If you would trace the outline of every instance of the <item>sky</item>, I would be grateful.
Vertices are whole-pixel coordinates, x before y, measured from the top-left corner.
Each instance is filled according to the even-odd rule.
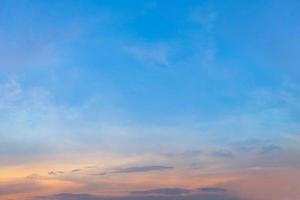
[[[100,0],[1,0],[0,5],[0,200],[196,200],[300,200],[300,63],[299,59],[300,45],[300,2],[296,0],[254,0],[248,1],[228,0],[224,1],[208,0],[120,0],[116,1]]]

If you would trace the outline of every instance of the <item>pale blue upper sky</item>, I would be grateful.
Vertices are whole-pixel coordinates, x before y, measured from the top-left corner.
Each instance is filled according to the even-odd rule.
[[[169,141],[165,146],[171,146],[186,141],[185,145],[192,148],[200,144],[198,138],[211,140],[218,145],[225,140],[229,142],[251,138],[275,140],[288,134],[296,134],[299,127],[300,110],[299,99],[300,92],[299,65],[300,4],[298,0],[208,1],[193,0],[181,1],[154,0],[134,1],[45,1],[40,0],[26,1],[2,1],[0,7],[0,30],[1,130],[7,146],[27,140],[29,151],[38,147],[33,144],[49,139],[50,143],[58,132],[61,137],[80,142],[86,140],[92,144],[99,135],[98,130],[99,121],[112,128],[104,129],[108,136],[101,139],[101,144],[107,140],[108,146],[125,145],[125,149],[136,148],[126,144],[134,142],[150,143],[164,138]],[[116,124],[127,127],[125,133],[113,134]],[[110,142],[114,138],[124,137],[123,142]],[[14,126],[9,135],[6,130],[10,124]],[[148,148],[147,144],[138,148]],[[22,150],[12,149],[11,152]]]

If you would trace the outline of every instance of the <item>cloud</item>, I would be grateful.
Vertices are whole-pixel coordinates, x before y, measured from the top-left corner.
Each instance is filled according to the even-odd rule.
[[[173,169],[174,167],[169,166],[155,165],[152,165],[148,166],[135,166],[123,168],[117,168],[113,169],[110,171],[103,172],[97,173],[92,173],[89,175],[94,176],[103,176],[113,174],[123,174],[140,173],[147,172],[160,171],[164,171]]]
[[[200,191],[205,192],[211,192],[215,193],[222,192],[226,192],[227,190],[223,188],[215,187],[205,187],[203,188],[199,188]]]
[[[103,176],[111,173],[106,172],[103,172],[99,173],[93,173],[89,175],[96,176]]]
[[[16,79],[12,79],[5,82],[0,83],[0,109],[1,113],[7,113],[4,115],[0,113],[0,135],[1,139],[0,144],[0,153],[1,165],[17,164],[29,162],[43,159],[46,153],[53,151],[54,147],[50,148],[52,141],[46,136],[54,127],[49,128],[49,126],[53,125],[52,117],[60,112],[58,107],[53,106],[49,101],[49,96],[46,91],[36,87],[25,89]]]
[[[73,173],[81,171],[81,169],[73,169],[71,172]]]
[[[6,11],[4,15],[0,16],[1,20],[5,16],[5,23],[2,24],[3,31],[0,36],[0,71],[15,71],[19,69],[37,68],[46,67],[52,67],[61,61],[60,50],[60,42],[72,41],[75,38],[79,37],[84,25],[80,22],[82,17],[70,18],[65,16],[66,12],[57,12],[56,7],[50,10],[56,10],[55,13],[60,15],[62,19],[59,24],[55,23],[50,17],[39,11],[41,8],[41,4],[31,3],[19,3],[18,6],[11,9],[11,3],[1,5]],[[29,25],[31,29],[27,29]],[[76,26],[74,23],[76,20]]]
[[[61,171],[50,171],[49,170],[48,175],[56,175],[63,174],[65,172]]]
[[[78,194],[64,193],[60,193],[62,194],[57,194],[50,196],[40,196],[32,197],[32,200],[98,200],[98,199],[100,200],[101,198],[87,194]]]
[[[191,20],[198,24],[202,26],[202,27],[206,32],[210,33],[213,31],[218,15],[218,13],[217,12],[206,5],[207,6],[196,7],[191,14]]]
[[[180,157],[178,158],[194,157],[201,155],[202,151],[198,150],[186,150],[188,151],[178,152],[166,153],[162,154],[169,158],[171,157],[172,158],[176,158]]]
[[[239,141],[232,143],[233,148],[238,151],[241,152],[250,152],[257,148],[258,146],[262,146],[260,145],[266,141],[264,141],[259,139],[253,138],[247,138],[249,139]]]
[[[65,193],[61,194],[58,194],[50,196],[37,196],[32,198],[31,200],[240,200],[239,198],[230,196],[225,194],[210,194],[180,195],[182,194],[176,195],[134,195],[115,197],[109,197],[95,196],[87,194],[78,194]]]
[[[282,150],[282,148],[278,145],[271,142],[273,141],[268,140],[264,140],[252,138],[248,138],[250,139],[243,140],[236,142],[232,143],[231,147],[232,146],[237,152],[247,153],[250,153],[265,154],[274,152]]]
[[[146,44],[148,45],[130,46],[124,47],[124,51],[130,55],[131,55],[136,59],[144,63],[149,64],[168,65],[169,65],[171,57],[171,49],[168,45],[164,44]]]
[[[281,150],[281,147],[277,145],[273,144],[269,144],[267,145],[263,145],[265,146],[261,147],[261,151],[260,151],[262,154],[274,152],[275,150],[275,152]]]
[[[227,150],[219,150],[214,152],[213,151],[212,156],[220,158],[233,158],[234,156],[232,152]]]
[[[150,166],[152,165],[148,166],[136,166],[124,168],[118,168],[113,170],[109,172],[105,172],[92,174],[90,175],[103,175],[112,174],[129,173],[139,173],[155,171],[163,171],[173,169],[173,167],[169,166],[154,165]]]
[[[28,179],[26,181],[22,181],[14,182],[13,181],[9,182],[0,182],[0,196],[13,194],[26,193],[35,191],[39,191],[42,187],[41,185],[36,182],[35,182]]]
[[[116,170],[112,172],[115,173],[137,173],[141,172],[158,171],[163,171],[173,169],[173,167],[167,166],[162,166],[156,165],[158,166],[153,165],[155,166],[142,166],[132,167],[116,169]]]
[[[98,167],[96,165],[93,165],[84,167],[86,169],[92,169]]]
[[[34,174],[31,174],[25,177],[26,180],[28,180],[32,181],[40,179],[42,177],[38,174],[36,173],[32,173]]]
[[[136,191],[132,192],[132,194],[143,195],[179,195],[188,194],[191,190],[180,188],[159,188],[157,189],[148,190],[140,191]]]

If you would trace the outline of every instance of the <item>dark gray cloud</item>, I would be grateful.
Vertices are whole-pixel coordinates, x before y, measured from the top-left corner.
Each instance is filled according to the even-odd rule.
[[[102,172],[100,173],[94,173],[89,175],[96,176],[103,176],[111,173],[107,172]]]
[[[180,195],[187,194],[192,191],[191,190],[180,188],[160,188],[156,189],[140,191],[136,191],[132,192],[132,194],[143,195]]]
[[[63,193],[65,194],[60,194],[49,196],[39,196],[31,198],[30,200],[240,200],[242,199],[225,194],[206,194],[174,195],[133,195],[118,197],[107,197],[95,196],[87,194],[73,194]]]
[[[150,166],[135,166],[124,168],[118,168],[113,170],[109,172],[105,172],[90,174],[92,175],[99,176],[111,174],[122,173],[138,173],[154,171],[161,171],[170,170],[174,168],[170,166],[152,165]]]
[[[207,192],[220,193],[221,192],[222,193],[228,191],[226,189],[218,187],[205,187],[203,188],[199,188],[199,191],[203,192]]]

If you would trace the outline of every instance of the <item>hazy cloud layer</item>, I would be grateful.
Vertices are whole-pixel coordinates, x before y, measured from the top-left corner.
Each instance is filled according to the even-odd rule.
[[[22,193],[26,193],[35,191],[39,191],[42,187],[42,186],[35,182],[31,181],[19,181],[17,182],[0,182],[0,196],[5,195],[17,194]],[[1,200],[1,196],[0,198]]]
[[[227,195],[209,194],[188,195],[164,195],[142,196],[136,195],[132,196],[114,197],[99,197],[86,194],[70,194],[64,193],[66,194],[59,194],[51,196],[47,196],[33,197],[32,200],[242,200],[240,199],[235,197],[231,197]]]

